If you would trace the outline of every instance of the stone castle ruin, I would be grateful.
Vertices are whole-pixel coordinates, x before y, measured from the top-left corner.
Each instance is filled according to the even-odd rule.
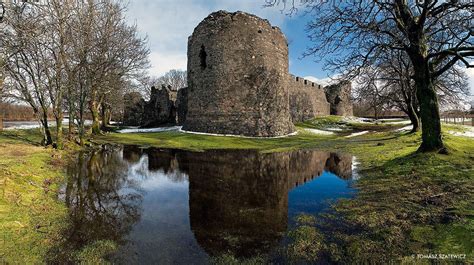
[[[330,115],[349,116],[353,116],[353,106],[351,96],[351,83],[347,81],[344,81],[337,84],[328,86],[324,88],[326,95],[326,97],[330,104]]]
[[[132,92],[124,95],[124,105],[123,124],[130,126],[153,127],[169,124],[170,125],[177,124],[177,96],[178,92],[164,85],[159,89],[152,87],[151,90],[150,99],[146,102],[139,92]]]
[[[156,126],[162,124],[176,124],[183,125],[183,130],[198,132],[259,137],[271,137],[287,135],[295,131],[293,124],[317,117],[333,114],[345,116],[352,115],[351,88],[350,82],[344,82],[340,84],[323,88],[322,86],[299,77],[292,76],[289,72],[288,45],[286,38],[279,28],[271,25],[268,21],[247,13],[219,11],[209,15],[195,29],[188,41],[188,87],[173,91],[165,87],[158,90],[153,90],[150,102],[141,101],[133,97],[127,100],[136,105],[125,109],[124,122],[137,123],[137,116],[141,116],[140,126]],[[132,114],[141,108],[142,112]]]
[[[183,130],[211,133],[266,137],[286,135],[295,131],[290,118],[289,105],[289,89],[287,85],[287,75],[289,67],[287,41],[279,28],[271,26],[269,22],[252,15],[240,12],[231,13],[220,11],[211,14],[198,25],[189,39],[188,46],[188,111]]]

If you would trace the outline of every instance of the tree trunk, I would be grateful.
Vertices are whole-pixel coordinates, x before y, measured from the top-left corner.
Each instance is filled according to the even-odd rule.
[[[101,130],[100,126],[99,113],[99,107],[97,102],[93,97],[90,101],[89,106],[91,112],[92,118],[92,134],[95,135],[100,134]]]
[[[51,131],[49,127],[47,113],[43,113],[43,118],[42,122],[44,131],[44,134],[43,145],[46,146],[52,145],[53,143]]]
[[[3,115],[4,114],[0,113],[0,131],[4,130],[3,129]]]
[[[108,106],[107,108],[107,104],[103,103],[102,105],[101,112],[101,117],[102,121],[101,126],[102,130],[106,131],[108,126],[110,125],[110,112]]]
[[[56,116],[56,148],[59,149],[63,149],[64,146],[63,141],[63,124],[62,126],[63,115],[64,114],[60,113]]]
[[[69,111],[68,129],[68,140],[71,141],[72,139],[72,135],[74,127],[74,115],[72,111],[71,113],[71,107]]]
[[[419,120],[418,116],[417,115],[415,110],[414,109],[413,105],[410,103],[408,106],[407,116],[408,115],[412,125],[413,126],[411,132],[412,133],[418,132],[420,127]]]
[[[441,124],[438,101],[434,85],[431,79],[428,63],[424,61],[414,62],[415,78],[415,82],[417,90],[417,96],[420,106],[420,116],[422,127],[422,143],[418,150],[422,152],[427,152],[438,151],[444,148],[444,145],[442,139]]]

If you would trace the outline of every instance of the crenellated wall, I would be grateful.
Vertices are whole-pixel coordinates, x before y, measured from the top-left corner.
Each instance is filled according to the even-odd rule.
[[[324,88],[320,85],[305,79],[291,75],[288,76],[288,84],[290,95],[290,110],[291,118],[293,123],[301,122],[319,116],[330,115],[330,106],[326,99]]]

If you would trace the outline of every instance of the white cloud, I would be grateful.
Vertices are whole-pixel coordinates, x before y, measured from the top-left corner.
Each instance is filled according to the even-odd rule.
[[[152,66],[149,71],[153,76],[159,76],[163,75],[170,70],[174,69],[181,70],[187,70],[187,59],[186,54],[169,52],[165,54],[157,52],[152,52],[149,57]]]
[[[319,84],[323,86],[325,86],[329,85],[334,82],[333,78],[332,77],[322,78],[317,78],[313,76],[305,76],[307,77],[302,77],[305,79],[315,83]]]
[[[237,11],[239,10],[252,13],[269,20],[273,24],[282,28],[287,17],[276,8],[263,8],[263,0],[260,4],[253,0],[209,0],[205,1],[185,0],[158,0],[154,1],[144,0],[134,0],[129,2],[129,9],[127,16],[130,21],[136,23],[139,29],[144,35],[148,35],[150,48],[152,53],[150,58],[153,66],[150,70],[150,74],[158,76],[172,69],[186,69],[186,62],[187,44],[188,38],[200,21],[201,21],[211,13],[218,10]]]

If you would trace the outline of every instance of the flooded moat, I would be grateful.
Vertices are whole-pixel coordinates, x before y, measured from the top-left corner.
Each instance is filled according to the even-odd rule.
[[[221,255],[230,255],[240,258],[249,258],[260,255],[278,256],[278,252],[287,242],[287,232],[295,226],[294,219],[300,214],[317,214],[328,210],[331,203],[340,198],[352,197],[356,191],[350,187],[353,180],[353,156],[309,150],[275,153],[262,153],[250,150],[217,150],[202,152],[151,148],[145,149],[134,146],[114,147],[106,146],[100,150],[81,154],[68,168],[69,177],[62,190],[61,197],[69,208],[70,227],[65,231],[65,242],[51,253],[57,259],[67,260],[68,253],[98,241],[110,241],[118,244],[118,251],[106,258],[117,264],[204,264]]]

